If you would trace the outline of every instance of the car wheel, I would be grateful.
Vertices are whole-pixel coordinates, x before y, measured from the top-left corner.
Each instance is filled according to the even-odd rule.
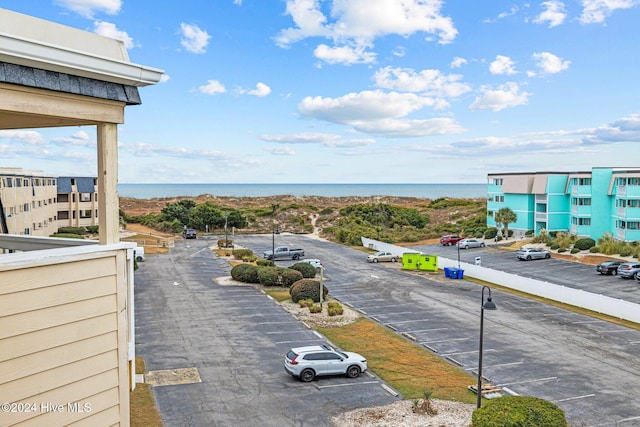
[[[297,260],[299,259],[299,255],[298,254],[294,254],[293,256],[293,260]]]
[[[550,258],[550,254],[546,253],[548,254],[545,254],[545,259],[549,259]]]
[[[138,262],[142,262],[143,258],[141,257],[137,257],[136,260]]]
[[[360,368],[358,366],[354,365],[353,365],[348,368],[346,373],[349,378],[355,378],[359,376],[361,372]]]
[[[526,260],[529,261],[532,259],[530,255],[527,255]]]
[[[485,245],[486,244],[482,243],[481,242],[480,247],[485,247]]]
[[[613,270],[613,275],[617,275],[618,273],[617,269],[615,270]]]
[[[315,372],[311,369],[304,369],[300,374],[300,380],[304,382],[308,382],[312,381],[315,377]]]
[[[377,263],[378,261],[377,257],[376,259],[375,257],[373,260],[374,263]]]
[[[640,278],[639,273],[635,273],[633,276],[634,279],[638,280],[639,276]]]
[[[464,249],[469,249],[469,247],[470,246],[466,245],[465,244]]]
[[[393,257],[395,258],[391,258],[391,262],[397,262],[397,258]]]

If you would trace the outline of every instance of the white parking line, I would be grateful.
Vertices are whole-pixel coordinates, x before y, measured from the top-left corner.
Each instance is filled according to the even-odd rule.
[[[525,362],[522,361],[518,362],[514,362],[501,364],[487,365],[483,365],[483,368],[491,368],[509,366],[516,365],[520,365],[524,363]],[[477,371],[478,367],[474,367],[470,368],[466,368],[465,370],[470,371]]]
[[[267,335],[284,334],[304,333],[308,333],[308,331],[306,330],[302,330],[300,331],[278,331],[266,332]],[[319,291],[318,292],[319,294]]]
[[[450,342],[455,341],[461,341],[468,340],[472,337],[466,337],[464,338],[456,338],[443,340],[429,341],[425,341],[419,343],[422,345],[436,343]]]
[[[378,381],[366,381],[364,382],[351,383],[343,384],[338,384],[322,386],[316,386],[318,389],[342,387],[359,385],[366,384],[377,384],[380,382]]]
[[[421,319],[419,320],[411,320],[399,321],[391,322],[394,324],[400,324],[416,322],[430,321],[430,319]],[[318,292],[319,294],[319,289]]]
[[[288,341],[280,341],[274,343],[276,344],[284,344],[297,343],[301,343],[301,340],[292,340]],[[319,341],[323,342],[327,340],[324,339],[320,339],[316,340],[304,340],[304,342],[314,342]]]
[[[480,351],[478,350],[473,350],[471,351],[457,352],[442,354],[443,357],[449,356],[460,355],[468,354],[477,353]],[[483,353],[484,352],[498,351],[496,349],[483,349]]]
[[[549,377],[545,378],[542,378],[530,380],[515,382],[499,384],[495,384],[500,387],[507,386],[522,384],[537,382],[542,382],[547,381],[556,380],[559,378],[557,377]]]
[[[624,422],[631,421],[640,420],[640,416],[634,416],[636,417],[631,417],[619,420],[616,421],[616,425],[620,425],[619,424]]]
[[[579,399],[595,397],[597,395],[593,394],[590,394],[586,395],[578,396],[566,398],[564,399],[554,400],[551,402],[562,402],[575,400]]]
[[[443,330],[447,330],[450,328],[444,327],[443,328],[421,329],[423,330],[414,330],[406,331],[410,333],[425,332],[436,331]]]

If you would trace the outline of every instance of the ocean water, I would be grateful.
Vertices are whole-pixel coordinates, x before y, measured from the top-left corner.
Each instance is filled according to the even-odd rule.
[[[441,197],[464,198],[482,198],[487,196],[487,184],[341,184],[129,184],[118,184],[118,192],[121,197],[144,199],[184,196],[195,196],[206,194],[217,196],[249,197],[272,196],[282,195],[338,197],[349,196],[388,196],[413,197],[434,199]]]

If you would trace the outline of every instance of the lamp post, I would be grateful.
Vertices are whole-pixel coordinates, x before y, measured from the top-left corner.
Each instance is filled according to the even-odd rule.
[[[457,258],[458,270],[460,270],[460,247],[459,242],[456,242],[457,250]],[[460,225],[458,224],[456,224],[456,228],[458,233],[458,237],[460,237]]]
[[[319,300],[320,306],[322,309],[323,303],[323,277],[324,267],[322,266],[320,266],[320,289]]]
[[[495,304],[492,300],[491,294],[491,290],[488,286],[483,286],[482,291],[481,313],[480,320],[480,327],[479,350],[478,376],[477,395],[477,408],[481,408],[482,388],[482,365],[483,343],[483,332],[484,310],[496,310],[497,308]],[[485,289],[489,290],[488,291],[488,296],[486,302],[484,295]]]
[[[225,251],[228,247],[228,216],[226,213],[224,216],[225,222],[224,226],[225,234],[225,238],[224,243]]]
[[[276,225],[277,224],[273,224],[272,235],[272,260],[275,266],[275,236],[276,234],[280,234],[279,230]]]

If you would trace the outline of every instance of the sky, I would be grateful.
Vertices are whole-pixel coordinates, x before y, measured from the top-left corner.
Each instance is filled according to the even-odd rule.
[[[165,71],[160,83],[138,89],[143,103],[125,108],[125,123],[119,126],[119,183],[484,183],[489,173],[560,171],[588,171],[595,167],[640,167],[640,52],[640,0],[458,1],[418,0],[188,0],[180,2],[161,0],[0,0],[0,7],[124,41],[131,62]],[[46,176],[95,176],[97,171],[95,126],[0,131],[0,166],[43,171]]]

